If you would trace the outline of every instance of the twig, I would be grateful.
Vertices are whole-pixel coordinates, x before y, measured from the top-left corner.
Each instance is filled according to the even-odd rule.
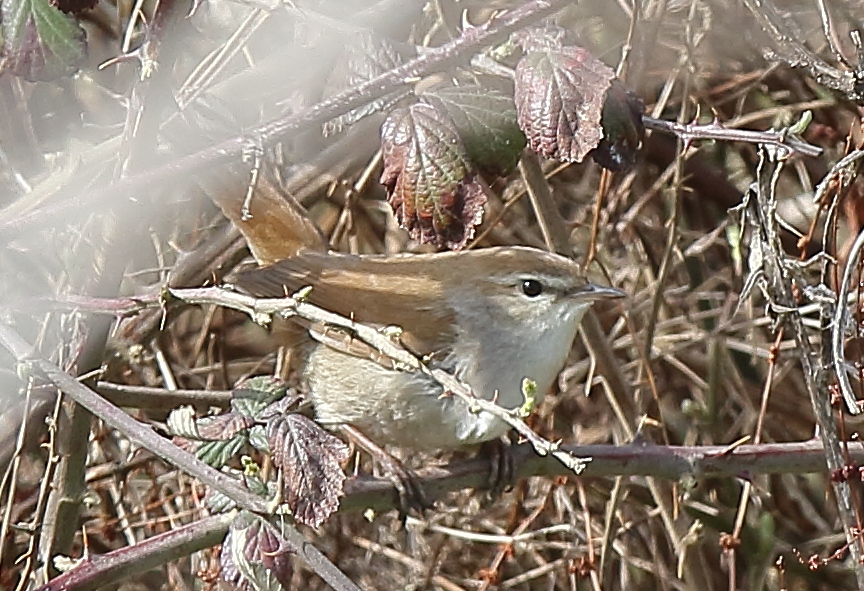
[[[843,346],[846,326],[848,319],[848,308],[845,303],[849,293],[852,276],[858,264],[861,251],[864,246],[864,229],[862,229],[851,246],[843,273],[843,277],[838,289],[837,300],[831,325],[831,358],[839,388],[850,413],[857,414],[862,411],[848,377]]]
[[[752,249],[761,251],[762,260],[759,268],[750,269],[751,276],[763,275],[760,284],[771,305],[782,314],[782,318],[795,338],[805,384],[819,429],[819,435],[824,447],[827,467],[833,474],[842,474],[845,465],[834,419],[824,371],[820,371],[820,364],[828,365],[828,351],[823,350],[820,358],[815,355],[801,317],[796,311],[790,269],[796,262],[787,259],[779,238],[776,214],[776,185],[782,165],[768,147],[761,147],[757,178],[743,206],[746,218],[753,227],[754,233]],[[832,485],[837,501],[839,513],[850,549],[860,587],[864,587],[864,565],[860,561],[862,553],[856,515],[853,509],[851,488],[848,481],[832,478]],[[824,330],[828,331],[827,320]]]
[[[524,150],[518,165],[520,173],[524,183],[542,233],[547,250],[557,252],[565,256],[572,256],[573,250],[570,238],[570,228],[560,213],[549,183],[541,167],[539,156],[530,150]]]
[[[831,361],[834,368],[838,386],[850,413],[857,414],[862,411],[848,378],[843,350],[843,341],[848,315],[849,290],[853,271],[864,243],[864,229],[862,229],[849,251],[843,274],[843,278],[838,287],[834,312],[831,323]],[[816,188],[813,201],[821,204],[829,191],[839,192],[840,186],[847,185],[853,178],[853,166],[864,157],[864,150],[855,150],[836,163]]]
[[[817,0],[817,4],[821,22],[822,20],[823,33],[827,41],[832,52],[839,62],[852,71],[854,68],[842,52],[835,28],[833,24],[826,0]]]
[[[817,441],[739,446],[730,452],[726,446],[677,447],[633,444],[624,446],[601,445],[561,447],[576,456],[591,456],[595,460],[586,467],[585,476],[605,477],[614,475],[654,476],[677,480],[687,476],[707,477],[753,477],[760,474],[795,474],[816,473],[824,470],[824,451]],[[143,541],[135,546],[92,558],[76,569],[58,577],[37,591],[70,588],[75,584],[88,582],[103,587],[158,566],[183,555],[209,547],[225,536],[232,517],[230,513],[206,518]],[[432,501],[452,491],[481,485],[485,480],[488,468],[486,460],[474,459],[437,467],[425,467],[415,474]],[[343,512],[358,512],[369,508],[381,512],[395,508],[392,481],[386,478],[354,477],[346,481],[346,493],[339,510]],[[530,446],[523,444],[513,449],[517,477],[565,475],[569,472],[558,463],[536,455]],[[864,447],[857,445],[850,449],[850,458],[858,464],[864,463]],[[497,535],[495,541],[518,542],[523,536],[507,536],[508,540],[499,540]],[[528,532],[524,536],[536,536],[541,532]]]
[[[576,456],[593,458],[586,466],[582,477],[646,476],[665,479],[675,482],[684,479],[699,480],[709,478],[735,477],[748,481],[759,475],[825,473],[825,452],[819,440],[805,442],[740,445],[730,451],[729,446],[670,446],[649,444],[607,445],[562,445],[561,450]],[[453,463],[440,467],[425,467],[415,472],[419,482],[430,501],[442,498],[451,491],[482,486],[488,474],[488,463],[483,457]],[[341,512],[359,512],[368,508],[381,512],[396,508],[394,485],[389,479],[364,476],[347,479],[340,507]],[[529,443],[514,446],[513,453],[515,478],[526,478],[534,476],[553,477],[571,474],[568,469],[552,459],[537,456]],[[857,464],[864,464],[864,446],[857,443],[849,447],[849,456]]]
[[[195,522],[149,538],[137,544],[101,555],[91,556],[80,562],[75,568],[56,577],[35,591],[48,591],[86,588],[90,589],[107,588],[123,580],[131,578],[186,555],[218,544],[225,536],[236,512],[230,512],[205,518]]]
[[[3,516],[0,520],[0,556],[4,556],[5,544],[12,539],[9,534],[13,512],[12,509],[16,496],[21,459],[24,448],[25,436],[28,424],[28,420],[22,420],[18,429],[14,450],[0,481],[0,498],[5,494],[6,498],[4,506]],[[29,417],[32,400],[32,389],[27,385],[22,413],[23,417]],[[47,445],[48,452],[53,454],[53,446]],[[49,432],[49,436],[53,436],[53,432]]]
[[[122,407],[128,406],[138,409],[172,409],[182,405],[190,405],[200,409],[206,409],[212,407],[227,407],[232,397],[232,392],[225,390],[188,390],[184,389],[170,390],[163,388],[130,385],[99,381],[96,385],[95,389],[115,405]]]
[[[752,492],[753,485],[751,481],[746,481],[740,494],[737,512],[730,538],[732,543],[721,543],[728,562],[729,576],[729,588],[734,590],[737,579],[736,572],[736,550],[740,542],[740,537]],[[777,352],[783,337],[782,327],[777,333],[775,340],[771,348],[772,354],[769,360],[768,371],[764,382],[759,413],[752,441],[758,445],[761,441],[764,422],[767,411],[769,397],[774,383],[777,361]]]
[[[379,554],[416,572],[422,574],[428,572],[428,565],[422,561],[407,555],[392,548],[359,536],[355,536],[351,540],[354,544],[370,553]],[[431,575],[430,580],[431,586],[442,589],[445,591],[463,591],[463,587],[457,585],[450,581],[446,577],[439,575]]]
[[[842,92],[851,100],[857,102],[864,101],[864,95],[857,82],[855,73],[847,71],[841,71],[831,66],[808,49],[803,44],[796,40],[781,21],[776,9],[770,0],[744,0],[744,4],[752,12],[763,29],[772,37],[779,53],[778,57],[793,67],[806,67],[818,83],[828,88]]]
[[[709,124],[686,124],[643,116],[643,123],[646,128],[665,132],[673,134],[680,138],[687,145],[695,140],[708,140],[733,141],[757,144],[771,144],[795,152],[814,157],[821,155],[822,148],[808,143],[797,136],[785,130],[777,130],[760,131],[736,129],[725,127],[716,119]]]

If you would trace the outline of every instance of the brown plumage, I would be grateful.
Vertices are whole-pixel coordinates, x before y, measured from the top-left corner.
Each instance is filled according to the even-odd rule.
[[[402,342],[417,354],[434,354],[433,360],[468,384],[480,398],[494,399],[508,409],[524,403],[521,387],[524,377],[536,382],[538,403],[564,364],[582,315],[595,299],[621,295],[617,290],[591,285],[581,275],[577,263],[564,257],[527,247],[498,247],[460,253],[415,254],[387,257],[308,252],[238,276],[236,286],[257,297],[283,297],[311,286],[307,300],[325,309],[373,326],[397,325],[403,329]],[[352,424],[377,442],[419,449],[449,448],[498,438],[507,428],[505,423],[490,414],[473,412],[462,400],[442,396],[441,386],[425,374],[381,366],[372,350],[355,341],[337,351],[320,343],[311,349],[303,369],[319,422],[326,425]]]
[[[498,247],[472,251],[470,256],[454,252],[384,256],[370,255],[360,256],[331,253],[310,252],[257,269],[241,273],[235,282],[238,287],[257,297],[280,297],[290,295],[307,286],[313,287],[307,301],[323,308],[363,323],[376,326],[395,325],[403,329],[403,341],[414,351],[425,354],[437,351],[455,338],[451,329],[455,321],[450,307],[441,304],[452,294],[445,294],[443,285],[451,283],[442,275],[458,278],[456,283],[471,282],[482,284],[486,268],[500,266],[530,269],[537,265],[538,256],[545,264],[543,272],[569,282],[577,279],[578,268],[574,262],[557,255],[523,247]]]

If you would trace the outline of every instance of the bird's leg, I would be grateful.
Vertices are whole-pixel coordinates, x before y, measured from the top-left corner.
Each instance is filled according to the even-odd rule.
[[[498,438],[482,443],[478,455],[487,458],[489,462],[489,475],[485,486],[486,494],[486,502],[491,503],[498,499],[502,493],[511,490],[515,482],[515,462],[512,447],[509,441],[505,442],[503,438]]]
[[[400,519],[404,526],[410,508],[421,514],[433,506],[427,499],[423,490],[417,479],[416,475],[396,458],[368,438],[355,427],[348,425],[342,425],[338,429],[356,445],[367,453],[383,467],[385,475],[390,479],[398,492],[399,514]]]

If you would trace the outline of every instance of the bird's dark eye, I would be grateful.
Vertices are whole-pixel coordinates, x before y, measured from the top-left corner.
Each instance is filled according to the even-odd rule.
[[[534,279],[527,279],[523,280],[521,285],[523,293],[527,296],[533,298],[538,296],[542,293],[543,289],[541,282]]]

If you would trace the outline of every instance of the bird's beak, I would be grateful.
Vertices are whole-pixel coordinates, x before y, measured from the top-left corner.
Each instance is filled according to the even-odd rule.
[[[587,299],[591,300],[600,299],[608,299],[621,298],[626,296],[625,292],[617,288],[606,286],[602,286],[590,283],[584,285],[571,291],[570,296],[576,299]]]

